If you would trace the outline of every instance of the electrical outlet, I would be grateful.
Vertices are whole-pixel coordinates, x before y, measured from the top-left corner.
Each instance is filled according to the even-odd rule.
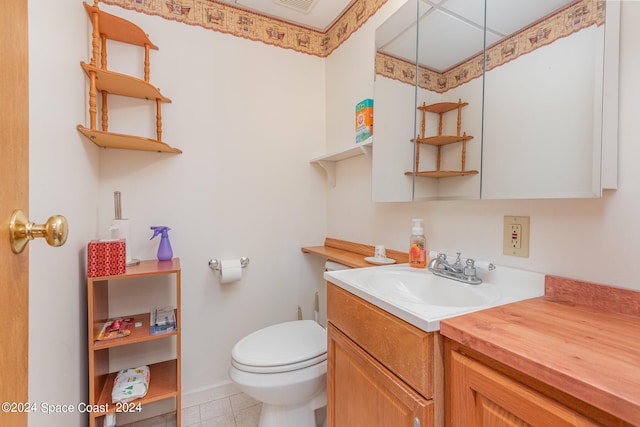
[[[529,258],[529,234],[530,218],[527,216],[504,216],[504,222],[503,245],[503,253],[507,255]]]

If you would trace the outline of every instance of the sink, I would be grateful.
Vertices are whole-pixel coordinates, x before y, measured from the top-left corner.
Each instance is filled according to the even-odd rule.
[[[357,274],[357,280],[361,280],[364,287],[385,298],[396,299],[410,303],[454,307],[473,307],[484,306],[496,301],[500,298],[499,288],[479,285],[471,285],[455,281],[413,269],[407,271],[389,270],[364,269]]]
[[[324,276],[326,280],[358,296],[392,314],[428,332],[439,330],[440,320],[496,306],[544,295],[544,274],[502,266],[491,272],[480,272],[484,282],[479,285],[469,284],[434,275],[427,269],[418,269],[410,267],[406,264],[394,265],[325,272]]]

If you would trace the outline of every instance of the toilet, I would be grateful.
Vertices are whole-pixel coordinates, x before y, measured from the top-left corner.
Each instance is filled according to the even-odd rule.
[[[327,335],[325,329],[313,320],[298,320],[272,325],[251,333],[237,342],[233,348],[229,373],[231,379],[242,392],[263,403],[258,427],[313,427],[325,425],[326,408]],[[350,268],[327,260],[326,270]]]
[[[263,403],[260,418],[259,427],[317,427],[315,411],[326,406],[327,335],[324,328],[313,320],[299,320],[272,325],[254,332],[241,339],[233,348],[229,376],[241,391]]]

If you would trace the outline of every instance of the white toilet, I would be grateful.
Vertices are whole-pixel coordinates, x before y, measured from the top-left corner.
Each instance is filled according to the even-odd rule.
[[[233,382],[246,394],[263,403],[260,419],[259,427],[317,427],[315,411],[326,406],[327,335],[325,329],[313,320],[299,320],[277,324],[261,329],[246,336],[235,345],[232,351],[232,360],[229,374]]]

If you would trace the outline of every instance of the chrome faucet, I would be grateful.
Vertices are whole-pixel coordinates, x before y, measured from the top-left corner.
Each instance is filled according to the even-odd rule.
[[[428,268],[433,274],[458,281],[469,284],[477,285],[482,283],[482,279],[477,276],[477,269],[475,265],[475,260],[468,258],[463,266],[461,259],[461,253],[457,251],[457,257],[454,264],[450,264],[447,260],[446,254],[430,252],[429,254],[432,258],[429,264]],[[495,267],[492,263],[488,263],[488,270],[491,271],[495,269]]]

